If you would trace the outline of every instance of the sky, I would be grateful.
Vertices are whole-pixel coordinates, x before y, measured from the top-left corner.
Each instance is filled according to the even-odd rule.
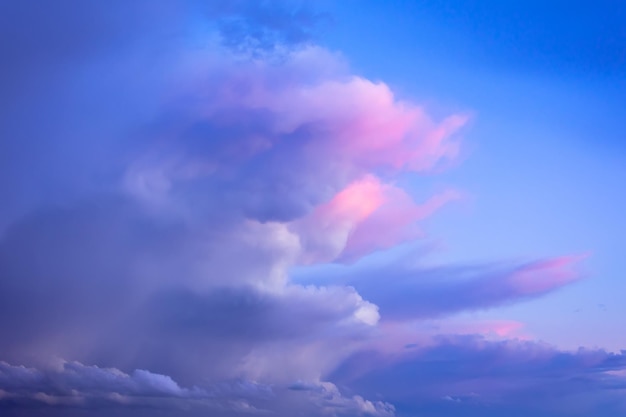
[[[626,3],[617,2],[411,0],[407,1],[96,0],[0,1],[0,411],[3,416],[126,416],[427,417],[626,416],[626,285],[621,244],[626,231],[626,132]]]

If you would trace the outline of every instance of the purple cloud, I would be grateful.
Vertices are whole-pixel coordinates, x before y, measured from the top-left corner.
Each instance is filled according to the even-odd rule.
[[[287,410],[294,412],[306,411],[308,415],[351,415],[385,417],[394,416],[394,406],[380,401],[369,401],[358,395],[346,398],[334,384],[328,382],[296,383],[289,386],[270,386],[242,380],[201,387],[184,388],[168,376],[137,369],[129,374],[115,368],[102,368],[95,366],[87,366],[81,363],[59,361],[41,368],[15,366],[0,361],[0,409],[9,412],[21,408],[28,408],[33,412],[51,408],[71,413],[74,409],[103,409],[118,413],[130,408],[135,409],[148,408],[191,413],[195,415],[206,413],[234,416],[283,412]],[[274,409],[264,409],[259,406],[268,406]]]
[[[393,258],[391,262],[387,259],[375,262],[369,261],[349,267],[339,266],[326,271],[316,271],[303,274],[298,281],[304,283],[331,283],[354,286],[365,298],[380,306],[382,317],[394,320],[405,320],[446,316],[463,311],[486,309],[521,301],[540,296],[576,282],[584,277],[579,263],[585,256],[565,256],[557,258],[551,258],[523,263],[501,263],[490,265],[469,265],[434,267],[416,267],[414,260]],[[380,285],[383,280],[387,285]]]
[[[545,343],[531,341],[513,340],[490,341],[475,335],[459,336],[452,335],[435,337],[390,354],[379,351],[362,351],[344,362],[331,377],[339,385],[346,384],[362,392],[378,392],[402,411],[436,415],[464,410],[469,415],[499,415],[510,412],[517,416],[532,412],[540,415],[587,415],[605,408],[601,415],[621,415],[626,409],[622,394],[626,386],[626,350],[618,354],[599,350],[561,351]]]
[[[95,403],[108,403],[121,405],[138,404],[149,405],[151,401],[159,402],[164,400],[189,399],[206,399],[210,397],[207,392],[196,387],[190,389],[182,388],[173,380],[165,375],[155,374],[145,370],[135,370],[130,375],[114,368],[100,368],[96,366],[86,366],[78,362],[60,362],[43,369],[12,365],[2,362],[0,366],[0,402],[5,405],[31,403],[56,406],[85,406]]]
[[[6,359],[20,361],[32,355],[54,355],[98,363],[113,363],[144,367],[195,381],[202,378],[233,377],[248,373],[273,378],[313,377],[350,351],[344,337],[364,338],[378,319],[377,307],[365,300],[352,288],[335,286],[317,288],[288,284],[283,276],[285,249],[280,233],[273,243],[269,238],[273,225],[245,231],[240,235],[235,229],[227,228],[231,241],[224,240],[224,230],[205,230],[197,234],[173,224],[151,222],[142,216],[142,210],[124,201],[103,201],[86,207],[37,216],[11,229],[0,246],[0,323],[4,332],[12,335],[0,341]],[[288,367],[275,369],[271,362],[290,350],[308,352],[308,362],[296,357]],[[208,353],[216,354],[220,361],[198,362]],[[248,260],[244,265],[236,261],[239,256]],[[241,366],[242,358],[247,358],[248,366]],[[325,352],[335,346],[333,356]]]

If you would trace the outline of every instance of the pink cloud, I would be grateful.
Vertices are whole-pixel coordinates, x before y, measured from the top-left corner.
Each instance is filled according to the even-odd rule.
[[[520,295],[535,295],[544,293],[581,279],[582,275],[578,269],[579,262],[587,257],[586,255],[571,255],[542,260],[527,264],[518,268],[507,277],[507,281],[514,291]]]
[[[253,108],[264,108],[281,115],[275,126],[276,132],[291,133],[303,125],[312,124],[316,132],[316,143],[312,146],[320,153],[336,157],[346,163],[356,165],[363,169],[388,168],[394,170],[424,171],[431,168],[440,160],[453,158],[458,153],[458,143],[450,138],[467,122],[468,116],[460,114],[452,115],[438,123],[432,120],[423,108],[408,102],[397,100],[387,85],[370,81],[360,77],[353,76],[342,79],[333,79],[272,91],[262,88],[249,98],[246,104]]]
[[[380,307],[381,319],[386,320],[406,320],[431,319],[449,316],[464,311],[473,311],[489,309],[541,296],[569,285],[583,278],[581,263],[582,256],[569,256],[550,258],[524,263],[504,263],[477,265],[466,265],[431,267],[418,267],[412,258],[398,258],[388,256],[367,262],[358,263],[352,268],[339,268],[328,274],[333,281],[352,286],[367,299]],[[372,228],[373,235],[383,237],[377,243],[383,242],[388,233],[395,233],[392,227],[386,226],[376,235],[378,229]],[[393,212],[389,216],[393,225],[396,218]],[[397,230],[404,232],[407,228],[398,226]],[[322,282],[313,278],[305,282]],[[369,217],[374,218],[376,211]],[[404,224],[400,220],[396,225]],[[361,226],[357,225],[355,231]]]
[[[339,260],[344,261],[355,260],[377,250],[386,249],[398,244],[417,238],[422,234],[416,222],[428,216],[450,200],[458,197],[457,193],[451,191],[432,197],[423,204],[416,204],[405,191],[391,184],[384,184],[376,177],[369,175],[352,183],[338,193],[328,202],[318,206],[306,217],[294,223],[293,227],[299,235],[305,251],[304,262],[313,262]]]
[[[524,338],[520,332],[524,328],[524,323],[518,321],[508,320],[467,320],[451,319],[436,322],[433,330],[441,334],[468,334],[481,335],[487,337],[495,337],[499,338],[508,337]]]
[[[439,320],[397,321],[391,320],[382,320],[378,327],[379,331],[378,336],[367,345],[378,352],[383,352],[393,360],[399,354],[403,355],[406,350],[419,346],[423,347],[436,344],[436,339],[442,335],[479,335],[487,340],[502,340],[506,339],[529,340],[530,336],[523,331],[525,325],[521,322],[512,320],[477,320],[451,318]]]
[[[459,198],[459,194],[453,191],[445,192],[432,197],[422,204],[416,204],[404,190],[387,184],[385,190],[386,201],[378,209],[369,216],[361,221],[349,236],[344,249],[338,259],[348,261],[357,259],[376,250],[386,249],[419,237],[423,234],[418,226],[417,222],[426,218],[450,201]]]
[[[623,390],[626,382],[623,371],[626,367],[626,352],[615,354],[600,350],[579,349],[575,351],[563,351],[545,343],[516,339],[503,339],[491,340],[479,335],[452,335],[435,337],[430,340],[406,346],[404,350],[389,351],[370,349],[355,353],[332,376],[335,383],[349,384],[363,392],[376,392],[398,402],[408,400],[432,404],[433,399],[454,399],[459,402],[487,406],[491,410],[500,405],[504,408],[492,415],[507,415],[506,411],[523,409],[531,398],[533,405],[541,404],[543,408],[553,410],[554,414],[544,415],[593,415],[594,406],[599,403],[624,405]],[[617,411],[610,415],[622,415]]]
[[[160,210],[180,211],[185,217],[193,218],[197,209],[200,216],[232,214],[236,223],[242,214],[249,220],[284,223],[299,237],[303,252],[298,261],[305,263],[337,261],[350,262],[376,251],[385,249],[422,237],[419,222],[459,195],[449,190],[417,204],[402,188],[393,184],[395,177],[409,171],[428,171],[457,156],[459,142],[455,135],[467,120],[467,115],[455,114],[441,120],[433,119],[422,106],[397,98],[387,85],[349,74],[336,56],[321,48],[312,47],[287,53],[282,62],[239,61],[225,51],[215,54],[204,64],[206,75],[194,70],[190,75],[197,90],[184,92],[184,106],[166,129],[160,129],[159,143],[130,165],[124,183],[128,192]]]

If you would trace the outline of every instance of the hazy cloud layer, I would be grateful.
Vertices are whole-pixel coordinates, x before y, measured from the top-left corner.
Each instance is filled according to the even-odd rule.
[[[438,337],[405,346],[404,351],[397,351],[392,354],[376,351],[365,351],[357,353],[343,363],[332,377],[340,384],[348,384],[358,390],[379,392],[404,412],[427,415],[443,415],[461,412],[471,415],[527,415],[531,413],[539,415],[567,415],[580,416],[598,413],[603,416],[620,415],[626,411],[623,395],[626,384],[626,351],[616,354],[600,350],[581,349],[574,352],[564,352],[540,342],[515,340],[495,341],[472,335],[460,336],[451,335]]]

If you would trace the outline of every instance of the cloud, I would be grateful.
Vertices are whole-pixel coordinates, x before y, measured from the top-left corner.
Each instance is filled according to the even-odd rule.
[[[0,248],[2,328],[13,336],[1,342],[8,358],[46,354],[132,367],[141,366],[188,379],[194,372],[193,362],[203,350],[224,356],[221,365],[194,366],[214,376],[240,371],[237,361],[270,379],[277,371],[267,358],[277,360],[279,344],[299,327],[298,315],[325,336],[317,346],[305,338],[289,347],[297,354],[291,366],[305,377],[317,377],[347,352],[336,348],[337,355],[327,355],[328,346],[339,346],[338,328],[357,339],[378,322],[377,307],[346,286],[304,287],[290,282],[288,270],[305,258],[304,237],[293,225],[321,205],[333,203],[350,184],[372,182],[386,201],[350,232],[339,220],[329,234],[345,234],[345,246],[336,256],[358,257],[416,236],[402,232],[433,211],[413,204],[408,194],[387,182],[405,170],[424,171],[453,156],[459,143],[452,136],[465,119],[461,115],[435,122],[420,106],[397,100],[387,86],[350,74],[342,59],[323,48],[295,43],[275,57],[245,56],[222,47],[210,32],[204,37],[187,28],[190,9],[166,2],[162,9],[147,1],[127,9],[117,2],[105,11],[73,9],[56,22],[40,15],[44,26],[23,35],[39,39],[51,30],[59,47],[72,49],[72,57],[55,56],[65,71],[45,81],[48,88],[36,89],[10,110],[23,115],[7,124],[3,142],[12,161],[2,178],[19,192],[4,192],[7,210]],[[175,346],[153,347],[164,329],[187,341]],[[381,222],[389,227],[387,240],[381,244],[367,240]],[[132,25],[143,8],[159,17],[148,27]],[[78,33],[93,12],[101,22],[80,42]],[[24,55],[40,61],[37,42],[21,44]],[[119,45],[107,35],[120,29],[133,43]],[[164,359],[168,349],[179,350],[180,365]],[[406,212],[404,219],[390,226],[394,210]],[[16,19],[29,17],[28,11],[15,4]],[[168,41],[152,55],[151,46],[167,37]],[[32,152],[50,143],[55,152]],[[268,334],[277,337],[273,344],[262,345]],[[315,353],[318,359],[304,362],[301,357]],[[45,62],[41,72],[56,64]],[[28,130],[27,141],[17,133]],[[194,337],[205,342],[194,346]],[[239,330],[228,333],[229,325]]]
[[[310,5],[302,1],[279,1],[269,2],[265,1],[255,2],[237,1],[213,1],[202,5],[201,9],[211,18],[215,20],[224,45],[237,51],[248,53],[253,52],[260,54],[270,51],[274,52],[285,45],[295,45],[311,42],[319,27],[330,22],[332,18],[327,14],[315,11]]]
[[[0,353],[0,404],[11,414],[67,415],[104,412],[113,405],[120,414],[135,415],[135,406],[190,414],[239,415],[270,412],[279,415],[393,416],[395,396],[381,396],[369,380],[348,380],[345,370],[367,349],[378,349],[389,324],[495,306],[544,294],[578,279],[574,258],[554,258],[534,262],[422,269],[403,263],[370,263],[382,251],[423,238],[421,222],[460,194],[450,190],[418,202],[401,186],[403,175],[432,173],[454,160],[460,147],[459,134],[468,117],[462,113],[436,119],[422,106],[398,98],[386,84],[354,75],[341,55],[312,44],[310,31],[324,18],[290,3],[222,2],[115,2],[86,7],[82,2],[65,0],[64,6],[33,8],[31,3],[2,3],[3,15],[1,54],[9,58],[0,85],[12,85],[10,93],[1,98],[0,163]],[[294,268],[328,267],[331,262],[343,272],[338,277],[322,274],[309,282],[294,278]],[[417,345],[399,359],[414,360],[429,352]],[[463,399],[464,392],[443,389],[435,398]],[[69,359],[50,367],[51,357]]]
[[[353,261],[376,251],[386,249],[418,238],[423,235],[417,226],[418,222],[428,216],[445,203],[457,197],[457,193],[449,192],[435,196],[422,205],[415,204],[408,194],[396,186],[382,183],[377,177],[366,176],[350,184],[338,193],[329,201],[316,207],[310,214],[293,222],[291,227],[299,236],[304,252],[304,262],[314,263],[335,261]]]
[[[394,320],[404,320],[443,317],[459,312],[486,309],[521,301],[540,296],[576,282],[584,277],[580,262],[586,256],[564,256],[519,263],[504,263],[476,265],[425,267],[416,266],[414,260],[394,257],[374,260],[368,260],[350,267],[338,266],[321,270],[303,271],[297,278],[299,283],[331,283],[353,286],[367,299],[379,306],[383,318]],[[382,279],[387,285],[380,285]]]
[[[293,391],[308,392],[311,397],[324,414],[341,416],[345,415],[372,416],[382,417],[395,415],[395,407],[391,404],[381,401],[369,401],[358,395],[350,397],[346,397],[342,395],[335,384],[328,382],[309,382],[297,381],[288,388]]]
[[[163,99],[171,72],[183,58],[179,53],[186,37],[184,9],[181,2],[140,0],[130,3],[116,0],[91,5],[75,0],[62,0],[58,3],[37,4],[39,2],[9,0],[1,4],[0,55],[5,63],[0,70],[0,88],[3,92],[0,102],[0,192],[4,198],[0,217],[0,233],[11,222],[28,212],[51,202],[62,203],[88,192],[110,188],[107,178],[115,173],[114,167],[136,144],[129,144],[128,129],[137,129],[149,120]],[[148,45],[159,45],[157,54]]]
[[[73,409],[115,409],[119,412],[125,408],[139,409],[144,408],[177,410],[186,413],[219,413],[223,415],[242,415],[274,413],[279,410],[290,409],[293,413],[306,411],[308,415],[323,416],[335,416],[358,415],[381,417],[394,416],[394,406],[380,401],[371,402],[358,395],[346,398],[334,384],[327,382],[297,383],[286,386],[270,386],[247,380],[242,380],[203,387],[183,388],[169,376],[138,369],[128,374],[116,368],[102,368],[95,366],[88,366],[78,362],[57,361],[44,367],[38,368],[11,365],[0,361],[0,410],[10,411],[18,407],[28,407],[32,410],[53,407],[69,412]],[[273,409],[258,408],[266,405]]]
[[[289,221],[301,217],[318,205],[327,202],[351,183],[373,176],[390,178],[404,171],[426,171],[455,156],[458,143],[453,136],[466,119],[461,115],[454,115],[441,121],[433,121],[421,107],[396,100],[387,86],[353,76],[335,68],[339,66],[335,57],[319,47],[308,47],[290,53],[280,64],[252,61],[236,64],[227,53],[218,58],[223,61],[217,69],[208,67],[207,71],[219,74],[218,81],[206,76],[198,77],[196,82],[207,88],[189,94],[182,103],[164,111],[175,116],[173,121],[159,132],[161,139],[158,147],[151,147],[130,166],[125,175],[126,191],[149,202],[168,202],[188,207],[192,204],[208,212],[228,210],[261,221]],[[311,66],[318,72],[311,74]]]
[[[348,360],[331,376],[337,384],[347,384],[362,392],[380,392],[403,413],[444,414],[455,410],[473,415],[499,415],[511,411],[514,416],[536,411],[540,415],[587,415],[599,411],[598,404],[605,404],[606,408],[600,415],[622,415],[626,406],[623,397],[626,381],[622,375],[626,366],[626,351],[618,354],[599,350],[580,349],[573,352],[562,351],[542,342],[514,340],[490,340],[474,335],[460,336],[439,336],[417,343],[414,347],[389,354],[373,351],[362,351]]]
[[[282,41],[283,51],[260,58],[235,54],[212,35],[212,21],[202,27],[202,16],[233,16],[251,20],[278,33],[290,32],[296,25],[279,23],[290,21],[291,11],[283,17],[273,9],[292,10],[292,4],[255,6],[248,2],[204,4],[200,2],[141,2],[127,6],[121,2],[91,9],[69,0],[66,7],[34,14],[39,25],[10,25],[6,49],[38,62],[39,71],[25,70],[32,67],[15,58],[16,76],[30,74],[38,79],[13,80],[21,99],[12,101],[1,124],[5,162],[0,175],[6,210],[0,221],[3,228],[24,213],[42,205],[72,201],[96,192],[110,192],[118,187],[147,202],[189,211],[193,205],[210,217],[229,210],[261,221],[295,219],[330,198],[350,183],[376,171],[423,170],[454,156],[458,144],[452,135],[464,123],[464,115],[453,115],[441,121],[432,120],[421,107],[396,99],[388,87],[351,74],[339,55],[313,45]],[[33,19],[31,8],[11,2],[10,13],[14,22]],[[69,57],[42,47],[44,37],[55,50],[69,51]],[[141,15],[150,16],[146,24],[134,25]]]
[[[62,362],[44,369],[10,365],[5,362],[0,362],[0,389],[4,393],[0,402],[7,403],[42,403],[39,405],[68,406],[84,406],[93,403],[108,403],[121,405],[134,404],[150,405],[151,402],[166,399],[194,398],[198,399],[210,397],[207,392],[196,387],[190,388],[182,388],[169,376],[157,374],[144,370],[135,370],[130,375],[114,368],[102,368],[95,366],[87,366],[77,362]]]
[[[367,336],[379,318],[377,307],[363,299],[353,288],[342,286],[306,287],[285,282],[290,243],[273,224],[257,224],[238,230],[232,227],[191,230],[179,224],[150,218],[141,208],[129,200],[101,200],[67,210],[47,211],[13,227],[0,245],[0,325],[4,333],[12,335],[0,341],[6,359],[21,361],[33,356],[52,355],[75,358],[90,363],[111,363],[157,370],[194,383],[200,379],[245,376],[282,380],[300,377],[315,378],[351,351],[353,345]],[[216,355],[216,361],[203,360],[206,354]],[[275,367],[275,361],[283,361],[283,367]]]

